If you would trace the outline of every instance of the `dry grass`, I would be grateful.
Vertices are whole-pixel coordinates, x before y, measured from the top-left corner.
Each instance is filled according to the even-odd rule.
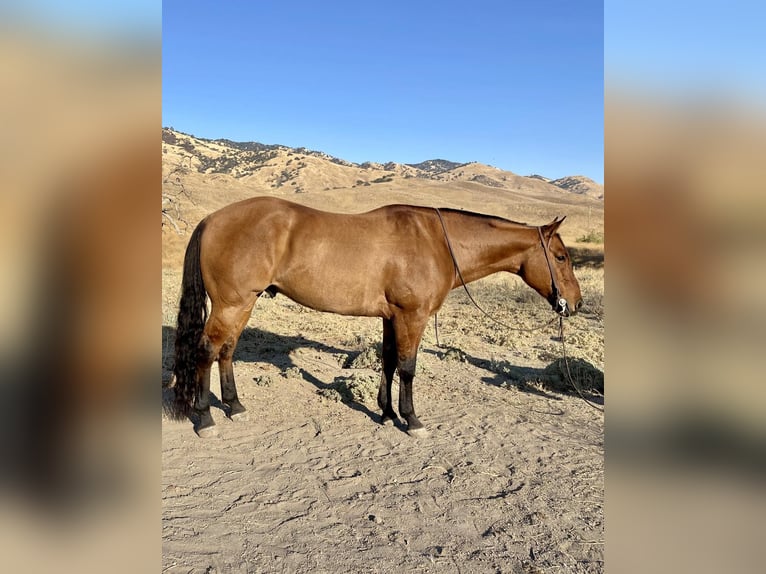
[[[394,202],[456,208],[492,214],[533,224],[545,224],[557,216],[567,215],[567,221],[561,229],[565,242],[571,243],[591,230],[603,229],[603,202],[581,194],[568,192],[539,179],[522,176],[478,163],[466,164],[435,175],[408,166],[372,164],[368,167],[346,165],[325,157],[286,148],[269,152],[269,158],[261,163],[243,159],[248,152],[227,149],[221,145],[177,133],[163,144],[163,190],[174,195],[181,185],[185,193],[177,197],[180,214],[191,229],[206,215],[230,203],[258,195],[273,195],[322,209],[341,212],[360,212]],[[163,233],[163,267],[179,269],[189,232],[181,236],[167,228]],[[204,165],[223,157],[240,159],[228,172],[204,172]],[[242,177],[243,170],[253,174]],[[480,183],[491,180],[491,186]]]
[[[239,395],[251,414],[248,422],[227,421],[218,408],[214,414],[222,436],[200,442],[188,425],[163,419],[163,561],[169,571],[358,571],[360,555],[385,569],[408,571],[459,571],[601,572],[603,545],[578,542],[603,540],[603,419],[580,400],[555,369],[562,352],[554,325],[534,332],[508,330],[485,318],[458,288],[450,294],[439,314],[440,347],[429,324],[418,352],[415,399],[419,415],[431,432],[429,438],[413,439],[396,426],[381,426],[375,398],[380,375],[381,319],[346,317],[308,310],[282,296],[259,301],[233,355]],[[599,244],[575,242],[592,228],[602,229],[603,203],[528,183],[529,179],[472,163],[431,180],[395,174],[391,181],[355,186],[358,178],[369,182],[388,173],[378,166],[339,184],[344,167],[313,156],[297,158],[275,155],[272,176],[294,169],[279,187],[270,187],[268,172],[238,177],[223,173],[202,174],[193,169],[182,177],[195,202],[184,206],[191,225],[224,204],[255,195],[275,195],[327,210],[356,212],[396,202],[461,208],[539,224],[567,214],[561,233],[573,256],[585,303],[583,312],[564,321],[567,348],[581,385],[597,396],[604,366],[603,249]],[[489,313],[511,326],[526,328],[551,320],[550,306],[514,275],[499,274],[469,285],[476,299]],[[183,252],[189,236],[163,232],[163,378],[170,367]],[[178,147],[168,146],[168,166],[178,159]],[[206,144],[206,153],[224,155],[219,144]],[[503,188],[481,184],[479,175],[503,184]],[[218,392],[218,372],[213,368],[211,390]]]
[[[587,243],[591,243],[604,244],[604,235],[603,231],[590,230],[583,235],[577,238],[578,242]]]
[[[418,356],[415,399],[419,415],[431,432],[429,438],[413,440],[398,427],[378,425],[376,397],[379,380],[380,320],[339,316],[305,309],[281,296],[259,302],[235,353],[234,370],[242,400],[250,411],[250,422],[233,423],[214,410],[222,438],[199,442],[190,427],[163,421],[163,559],[204,572],[214,551],[221,561],[240,560],[255,571],[268,571],[275,562],[268,549],[289,546],[308,571],[354,570],[361,553],[373,554],[378,562],[407,572],[427,568],[449,571],[453,560],[464,571],[516,571],[521,563],[542,571],[600,572],[603,547],[572,543],[572,531],[583,540],[603,540],[603,422],[567,385],[559,370],[560,346],[554,329],[520,333],[508,331],[479,314],[460,290],[453,291],[439,314],[442,347],[436,346],[432,327],[427,328]],[[601,268],[576,271],[590,311],[565,321],[571,369],[586,393],[597,402],[603,384],[603,275]],[[551,318],[549,305],[514,276],[499,276],[472,284],[475,297],[499,320],[524,328]],[[196,530],[220,531],[201,551]],[[176,290],[179,274],[165,273],[169,294]],[[349,541],[330,554],[322,550],[339,537]],[[535,560],[530,562],[527,540],[534,540]],[[178,485],[194,485],[188,494],[178,493]],[[217,393],[217,372],[214,368],[212,390]],[[173,311],[163,308],[163,317],[173,318]],[[224,567],[236,572],[236,562]]]

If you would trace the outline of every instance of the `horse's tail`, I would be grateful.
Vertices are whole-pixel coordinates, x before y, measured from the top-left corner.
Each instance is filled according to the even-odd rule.
[[[201,339],[207,318],[206,291],[202,275],[200,261],[200,244],[205,225],[204,219],[193,232],[185,253],[181,295],[176,329],[174,374],[175,378],[175,401],[172,414],[177,418],[188,416],[198,393],[197,374]]]

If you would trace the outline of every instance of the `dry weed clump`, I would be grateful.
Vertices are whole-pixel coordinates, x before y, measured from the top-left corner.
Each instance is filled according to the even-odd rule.
[[[289,367],[284,371],[283,376],[288,379],[303,379],[303,372],[300,368],[296,367]]]
[[[377,376],[363,373],[353,373],[348,376],[342,376],[336,377],[330,387],[320,390],[319,394],[324,397],[335,401],[365,403],[374,403],[377,396],[379,379]]]
[[[499,384],[500,388],[522,390],[535,389],[539,391],[545,391],[573,395],[578,393],[577,389],[584,393],[604,396],[604,373],[588,361],[580,358],[567,358],[559,357],[554,359],[542,370],[534,369],[531,373],[527,369],[516,367],[506,361],[491,360],[490,370],[506,379]]]
[[[604,235],[603,231],[599,231],[591,229],[584,234],[577,238],[576,242],[585,243],[589,243],[604,244]]]
[[[545,367],[541,381],[548,389],[560,392],[576,392],[570,381],[570,375],[581,391],[604,395],[604,373],[589,362],[579,358],[558,358]]]
[[[354,356],[348,356],[343,364],[343,368],[356,369],[379,369],[381,365],[381,345],[379,343],[365,347],[361,352]]]
[[[264,374],[262,375],[258,375],[252,378],[257,387],[258,386],[266,387],[270,386],[274,383],[274,379],[272,375],[268,374]]]
[[[441,360],[449,362],[457,362],[464,363],[468,362],[468,359],[466,353],[460,349],[455,347],[449,347],[440,357]]]

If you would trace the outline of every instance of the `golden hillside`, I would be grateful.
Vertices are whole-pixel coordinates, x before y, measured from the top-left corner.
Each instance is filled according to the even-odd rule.
[[[204,216],[228,204],[256,195],[273,195],[322,209],[345,212],[360,212],[390,203],[406,203],[442,207],[452,207],[496,215],[533,224],[544,224],[560,214],[569,217],[560,232],[569,245],[588,233],[603,233],[603,199],[603,186],[579,176],[552,181],[540,176],[522,176],[480,163],[459,164],[443,160],[430,160],[418,164],[372,163],[355,164],[318,151],[252,142],[240,143],[227,140],[207,140],[166,128],[162,132],[163,174],[163,211],[169,215],[163,218],[163,267],[179,267],[189,232]]]

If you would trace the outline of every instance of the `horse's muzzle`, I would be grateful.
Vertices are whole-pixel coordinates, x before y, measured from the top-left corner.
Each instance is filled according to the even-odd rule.
[[[583,303],[582,299],[579,299],[573,308],[572,308],[564,297],[558,298],[558,299],[553,307],[555,312],[564,317],[568,317],[576,314],[578,310],[582,307]]]

